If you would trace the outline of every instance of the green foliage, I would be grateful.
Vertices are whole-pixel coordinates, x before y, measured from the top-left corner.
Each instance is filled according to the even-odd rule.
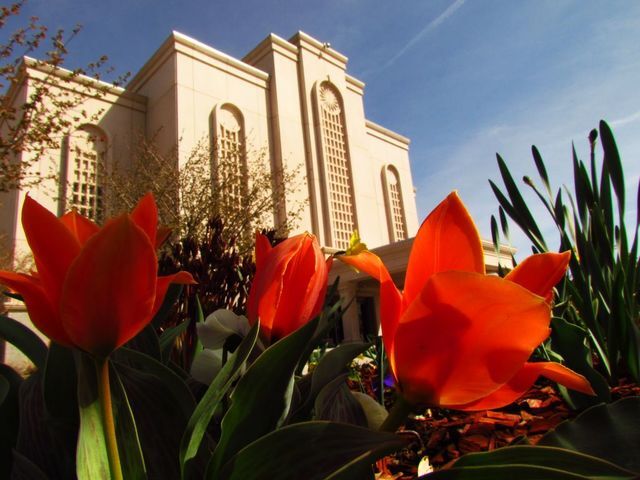
[[[199,311],[212,312],[220,308],[228,309],[240,314],[244,313],[250,286],[250,282],[256,268],[251,255],[240,255],[234,239],[229,239],[225,232],[225,223],[219,218],[212,218],[207,222],[206,230],[201,239],[194,236],[182,238],[161,253],[159,260],[161,274],[170,274],[182,270],[189,271],[198,283],[184,288],[178,298],[177,306],[169,312],[165,311],[164,319],[155,319],[153,323],[157,329],[166,330],[188,322],[177,340],[172,358],[185,370],[189,370],[197,345],[196,324],[189,319],[197,319]],[[162,354],[167,354],[166,348]]]
[[[585,165],[573,149],[573,167],[574,179],[573,192],[567,187],[553,194],[546,167],[537,148],[532,146],[533,157],[543,188],[542,192],[528,176],[522,179],[538,197],[558,231],[560,239],[560,251],[572,250],[568,276],[558,287],[554,315],[577,327],[571,331],[559,321],[555,321],[550,348],[562,355],[570,367],[590,379],[598,392],[601,400],[607,400],[607,395],[598,376],[603,375],[612,386],[622,377],[629,376],[636,381],[640,381],[640,334],[639,330],[640,306],[638,295],[640,288],[640,265],[638,261],[638,238],[639,214],[633,229],[628,230],[625,220],[625,184],[623,168],[613,135],[608,125],[602,120],[599,127],[603,158],[600,168],[596,161],[595,149],[598,132],[594,129],[589,136],[591,148],[590,163]],[[507,216],[518,225],[532,243],[534,253],[549,251],[547,244],[504,160],[498,155],[498,163],[506,193],[490,180],[490,184],[500,204],[499,214],[503,233],[508,236]],[[492,232],[495,245],[500,241],[496,218],[492,218]],[[572,394],[570,400],[577,405],[584,404],[585,399]]]

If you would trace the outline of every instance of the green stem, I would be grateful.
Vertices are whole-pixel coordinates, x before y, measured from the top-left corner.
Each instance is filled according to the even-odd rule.
[[[415,406],[406,401],[402,395],[398,395],[394,404],[385,420],[379,429],[382,431],[391,432],[395,432],[404,422]]]
[[[107,450],[112,479],[115,480],[123,480],[121,465],[119,456],[111,398],[109,371],[109,363],[108,359],[96,359],[96,369],[98,377],[98,384],[99,398],[102,410],[104,431],[107,446]]]

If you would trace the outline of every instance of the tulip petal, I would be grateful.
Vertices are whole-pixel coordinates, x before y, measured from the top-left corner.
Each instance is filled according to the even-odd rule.
[[[278,302],[271,328],[271,339],[279,339],[294,331],[309,320],[316,306],[316,302],[311,303],[307,299],[316,299],[323,287],[326,287],[326,275],[322,283],[322,277],[316,275],[317,267],[317,260],[316,251],[313,244],[315,237],[305,235],[300,238],[297,252],[287,261],[282,277],[282,296]],[[321,257],[319,268],[324,269],[324,259],[318,247],[318,253]]]
[[[299,235],[285,240],[269,251],[268,255],[264,256],[260,266],[256,265],[256,273],[253,280],[247,302],[247,316],[252,326],[260,316],[260,325],[261,335],[266,341],[270,339],[271,331],[282,290],[283,279],[287,266],[291,259],[299,251],[301,236]],[[260,248],[257,241],[257,251],[265,246],[263,241]]]
[[[408,307],[420,293],[430,276],[441,271],[455,270],[485,273],[484,256],[480,236],[472,219],[456,192],[451,192],[430,214],[421,226],[414,240],[408,264],[403,293],[404,307]]]
[[[262,265],[265,259],[273,247],[272,247],[268,237],[258,232],[256,235],[255,254],[255,258],[256,268],[262,268]]]
[[[511,404],[527,392],[539,376],[544,376],[571,389],[593,396],[594,392],[586,378],[581,375],[558,363],[552,362],[537,362],[533,363],[527,362],[517,374],[503,386],[485,398],[463,405],[443,405],[449,408],[468,411],[487,410],[499,408]]]
[[[566,251],[562,253],[546,253],[531,255],[519,264],[510,272],[506,275],[506,279],[519,284],[550,302],[553,297],[553,288],[564,276],[568,266],[571,255],[571,251]]]
[[[22,296],[29,313],[29,318],[37,328],[49,338],[58,343],[65,346],[71,346],[72,342],[67,335],[62,326],[59,315],[55,308],[51,305],[50,301],[42,287],[39,280],[28,275],[4,271],[0,271],[0,284],[5,285]]]
[[[384,345],[386,350],[386,353],[392,365],[392,371],[395,371],[393,350],[396,331],[401,312],[402,304],[402,296],[393,281],[386,267],[378,256],[368,250],[364,250],[355,255],[343,255],[336,257],[341,261],[367,274],[380,282],[380,314]]]
[[[142,197],[130,215],[131,218],[135,223],[139,227],[145,232],[154,246],[157,247],[156,241],[158,217],[158,212],[155,200],[153,195],[150,191]]]
[[[163,303],[165,296],[170,284],[198,284],[193,278],[191,274],[185,271],[180,271],[172,275],[162,276],[157,278],[156,291],[153,309],[152,312],[152,318],[157,314]]]
[[[26,196],[22,212],[22,224],[30,247],[32,251],[40,279],[43,287],[55,309],[60,300],[62,286],[69,267],[80,252],[80,244],[75,235],[67,228],[63,222],[36,201]]]
[[[89,238],[100,230],[99,226],[88,218],[84,217],[73,210],[60,217],[60,221],[68,228],[78,241],[80,245],[84,245]]]
[[[157,263],[154,246],[147,234],[133,222],[127,214],[107,223],[101,231],[89,239],[78,257],[70,267],[63,289],[61,307],[62,324],[74,344],[87,352],[103,357],[132,338],[144,328],[151,319],[156,295]]]
[[[544,300],[518,285],[500,278],[469,272],[451,271],[433,275],[419,296],[401,318],[395,337],[395,355],[396,375],[406,399],[436,405],[457,405],[469,403],[491,394],[512,378],[522,367],[532,352],[549,335],[550,309]]]

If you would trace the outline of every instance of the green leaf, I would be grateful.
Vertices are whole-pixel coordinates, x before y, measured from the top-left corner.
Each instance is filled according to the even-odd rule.
[[[569,449],[600,458],[640,474],[640,397],[629,397],[610,404],[603,404],[589,408],[572,420],[563,422],[553,431],[547,434],[539,441],[538,445],[545,446],[555,446]]]
[[[53,417],[66,420],[72,423],[76,423],[78,418],[77,379],[74,356],[73,351],[54,342],[52,342],[49,348],[44,372],[43,385],[43,394],[45,406],[48,413]]]
[[[233,393],[231,406],[222,420],[222,434],[207,471],[207,478],[216,479],[223,465],[242,448],[279,427],[288,415],[290,406],[294,373],[301,358],[318,327],[319,320],[316,318],[281,340],[272,345],[259,356],[240,380]]]
[[[5,316],[0,316],[0,338],[4,338],[7,342],[13,345],[25,354],[34,364],[39,369],[44,369],[47,353],[47,346],[32,330],[15,320]]]
[[[284,427],[258,439],[240,451],[225,465],[218,478],[226,480],[258,480],[267,479],[290,480],[322,480],[356,461],[360,465],[369,467],[376,459],[400,449],[406,444],[406,440],[394,434],[374,431],[355,426],[325,422],[306,422]],[[332,477],[336,479],[348,477]]]
[[[623,168],[621,162],[620,157],[612,131],[606,122],[601,119],[599,126],[601,142],[603,147],[604,155],[604,162],[610,175],[614,190],[618,199],[619,213],[621,218],[624,218],[625,193]]]
[[[542,180],[546,190],[551,197],[551,189],[549,179],[545,165],[539,151],[535,145],[531,149],[533,158],[540,177]]]
[[[195,401],[190,390],[183,380],[167,365],[139,352],[122,348],[114,353],[114,363],[125,390],[135,421],[149,479],[162,478],[180,478],[180,469],[179,456],[181,439],[195,406]]]
[[[343,374],[326,384],[316,397],[314,408],[314,420],[325,420],[362,426],[367,426],[367,420],[363,408],[351,393],[346,383],[347,374]]]
[[[605,460],[592,456],[566,449],[557,447],[524,445],[501,448],[490,452],[469,454],[462,457],[454,464],[454,469],[458,470],[467,467],[498,466],[541,466],[569,474],[579,475],[585,478],[634,478],[634,473]],[[509,478],[520,478],[518,475]]]
[[[117,372],[114,367],[110,367],[110,378],[112,402],[113,409],[116,428],[116,433],[119,453],[122,471],[124,478],[136,480],[147,478],[144,458],[138,435],[136,424],[126,392]]]
[[[98,393],[98,381],[94,362],[85,354],[76,351],[76,357],[78,376],[78,401],[80,417],[80,424],[76,455],[76,471],[78,480],[107,479],[111,477],[101,406]]]
[[[586,343],[587,333],[579,326],[571,324],[562,318],[552,317],[552,344],[553,350],[561,355],[567,367],[586,377],[591,384],[597,395],[596,397],[590,396],[577,392],[565,390],[571,402],[583,408],[592,405],[596,402],[610,401],[610,391],[606,380],[591,366],[591,352]]]
[[[347,370],[347,367],[355,357],[367,350],[372,345],[369,343],[355,342],[341,345],[327,352],[321,359],[311,375],[311,384],[309,392],[303,405],[295,413],[296,418],[303,420],[307,418],[319,392],[328,384],[339,375]]]
[[[19,428],[19,393],[20,387],[23,381],[20,375],[7,365],[0,364],[0,425],[3,425],[0,429],[0,478],[9,478],[12,462],[12,450],[16,445]]]
[[[181,284],[177,284],[171,283],[165,295],[162,305],[152,320],[151,325],[155,328],[161,327],[168,317],[174,305],[182,293],[183,287]]]
[[[149,356],[158,361],[162,361],[162,354],[158,336],[152,323],[150,323],[132,339],[123,346],[129,350],[133,350]]]
[[[195,409],[189,421],[181,441],[180,452],[181,478],[186,478],[190,462],[196,457],[209,423],[219,404],[231,387],[254,347],[259,331],[259,324],[257,321],[235,351],[229,358],[209,387]]]
[[[49,477],[34,463],[30,459],[18,452],[13,451],[13,465],[11,471],[11,480],[49,480]],[[8,472],[7,475],[1,478],[9,478]],[[2,472],[1,468],[0,472]]]
[[[76,477],[76,463],[75,459],[78,440],[79,420],[72,422],[49,416],[45,409],[43,398],[43,371],[37,371],[21,382],[19,393],[19,431],[15,451],[27,458],[47,475],[53,478],[60,478],[64,479]]]
[[[164,331],[161,335],[159,339],[159,344],[162,358],[165,364],[168,361],[176,339],[183,333],[184,333],[189,325],[189,320],[185,320],[177,325],[169,328]]]

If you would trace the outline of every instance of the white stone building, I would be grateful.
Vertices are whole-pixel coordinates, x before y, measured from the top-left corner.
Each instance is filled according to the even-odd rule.
[[[299,31],[287,41],[272,33],[242,59],[237,59],[174,31],[136,74],[125,88],[109,87],[101,99],[87,98],[80,107],[96,117],[94,123],[81,125],[64,139],[61,150],[39,160],[40,173],[56,172],[63,181],[58,184],[44,184],[29,194],[59,215],[73,207],[99,220],[105,207],[97,163],[100,159],[107,167],[116,160],[125,165],[131,161],[132,143],[137,134],[153,137],[162,152],[179,147],[179,161],[183,162],[198,142],[207,137],[222,152],[237,152],[239,162],[246,162],[244,145],[267,150],[271,168],[299,172],[300,198],[287,198],[284,208],[273,214],[276,224],[286,218],[287,208],[303,199],[306,203],[298,230],[313,232],[324,247],[346,249],[352,230],[357,229],[370,248],[379,247],[383,257],[390,256],[394,273],[403,272],[413,236],[419,225],[409,158],[409,139],[367,120],[364,111],[365,84],[347,73],[347,58],[329,46]],[[19,219],[19,213],[27,191],[20,190],[0,195],[0,230],[15,251],[28,251]],[[345,297],[359,297],[363,306],[376,296],[372,285],[356,274],[339,267]],[[13,102],[19,102],[28,97],[31,85],[45,77],[36,62],[26,60],[23,81],[13,90]],[[358,303],[354,303],[345,317],[344,335],[347,340],[358,338],[363,331],[378,327],[361,325]]]

